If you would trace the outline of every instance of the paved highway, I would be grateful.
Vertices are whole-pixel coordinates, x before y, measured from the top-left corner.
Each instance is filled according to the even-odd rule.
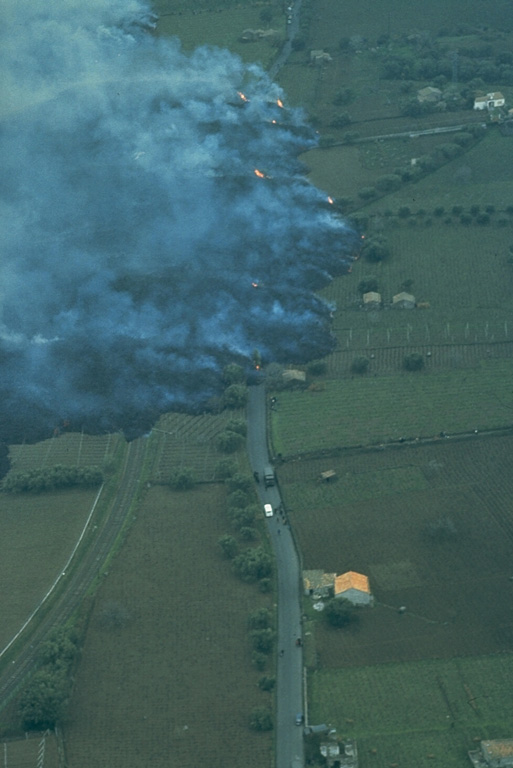
[[[302,768],[304,762],[302,728],[295,724],[296,715],[303,712],[303,692],[302,679],[303,671],[302,646],[296,646],[296,639],[302,638],[301,629],[300,567],[290,528],[283,524],[281,516],[275,512],[274,517],[266,519],[277,565],[278,599],[278,624],[277,689],[277,714],[275,726],[276,740],[276,768]],[[270,463],[267,444],[266,425],[266,395],[264,385],[249,387],[248,418],[248,452],[252,470],[258,472],[261,479],[264,466]],[[270,503],[275,510],[281,505],[281,498],[277,487],[264,488],[262,479],[257,487],[262,507],[264,503]]]

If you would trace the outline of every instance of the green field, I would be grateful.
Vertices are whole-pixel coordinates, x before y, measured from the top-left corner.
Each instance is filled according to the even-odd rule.
[[[38,605],[63,569],[83,528],[98,492],[98,488],[85,490],[79,489],[55,491],[36,495],[22,494],[1,494],[0,521],[2,532],[0,540],[0,580],[3,585],[0,596],[0,610],[2,617],[0,629],[0,650],[4,647]]]
[[[270,606],[270,598],[260,594],[255,586],[245,585],[232,576],[228,562],[220,557],[216,540],[229,529],[224,510],[226,490],[221,486],[202,486],[184,494],[173,493],[160,486],[148,491],[119,558],[114,561],[109,576],[98,593],[64,733],[67,746],[67,763],[70,768],[98,765],[139,768],[141,763],[195,768],[199,765],[224,768],[228,753],[230,765],[269,766],[274,742],[269,734],[257,734],[247,729],[248,715],[254,706],[270,705],[270,695],[259,690],[256,683],[261,674],[251,664],[246,617],[259,606]]]
[[[494,428],[511,425],[513,413],[513,392],[511,388],[513,365],[511,360],[490,360],[473,369],[454,370],[432,375],[428,372],[414,373],[400,373],[396,376],[384,376],[326,381],[324,391],[308,391],[282,392],[278,394],[278,408],[272,414],[272,441],[274,452],[285,456],[346,446],[355,446],[396,441],[402,437],[411,439],[436,437],[439,432],[457,433]]]
[[[466,751],[477,748],[480,739],[509,737],[513,715],[513,700],[510,694],[513,684],[513,667],[511,654],[442,661],[438,660],[339,670],[315,671],[309,679],[310,722],[327,722],[336,727],[339,735],[357,739],[361,768],[387,768],[393,764],[423,768],[434,765],[450,768],[464,768],[470,763]]]

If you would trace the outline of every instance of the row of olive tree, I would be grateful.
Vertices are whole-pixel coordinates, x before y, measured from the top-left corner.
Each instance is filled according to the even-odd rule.
[[[3,491],[12,493],[25,492],[38,492],[80,486],[95,486],[103,483],[103,473],[99,467],[80,467],[59,465],[48,468],[31,469],[25,472],[10,472],[4,480],[1,487]]]

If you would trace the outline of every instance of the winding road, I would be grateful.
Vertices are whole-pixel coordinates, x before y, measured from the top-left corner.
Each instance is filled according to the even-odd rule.
[[[278,625],[277,688],[277,713],[275,729],[276,737],[276,768],[302,768],[304,764],[303,741],[303,728],[296,725],[296,715],[303,712],[303,659],[302,646],[296,645],[297,638],[302,638],[301,621],[301,579],[299,561],[290,528],[283,524],[281,516],[275,512],[273,518],[267,518],[268,531],[275,554],[278,589],[278,608],[277,617]],[[267,444],[266,423],[266,399],[265,386],[250,386],[247,416],[248,428],[247,449],[252,470],[262,475],[263,467],[270,463]],[[266,488],[260,482],[257,487],[261,503],[271,503],[274,510],[280,508],[281,498],[277,486]]]

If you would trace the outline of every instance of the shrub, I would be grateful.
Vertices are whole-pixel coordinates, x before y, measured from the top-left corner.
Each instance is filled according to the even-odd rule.
[[[237,464],[230,459],[225,458],[220,460],[216,465],[214,474],[216,479],[221,480],[225,480],[232,476],[236,472],[237,468]]]
[[[351,373],[356,374],[365,374],[368,370],[370,362],[368,358],[364,356],[358,356],[353,359],[351,366]]]
[[[424,366],[424,360],[423,356],[419,353],[414,352],[407,355],[403,358],[403,368],[408,371],[417,371],[421,370]]]
[[[238,551],[238,545],[237,540],[232,536],[227,534],[218,539],[218,544],[221,549],[224,556],[228,559],[233,559],[237,555]]]
[[[358,292],[362,295],[369,292],[377,291],[378,287],[378,281],[374,276],[370,276],[362,279],[359,283],[357,288]]]
[[[225,430],[218,435],[216,441],[218,449],[225,453],[233,453],[243,446],[245,441],[244,437],[238,433],[227,430]]]
[[[390,255],[390,251],[386,239],[381,236],[376,236],[367,239],[362,249],[362,253],[365,259],[374,263],[380,262],[386,260]]]
[[[389,192],[397,190],[401,185],[401,176],[394,174],[389,174],[379,177],[376,181],[376,185],[379,190],[383,192]]]
[[[253,488],[254,481],[253,476],[242,473],[237,472],[230,477],[226,480],[226,484],[229,489],[232,493],[238,490],[243,491],[245,495]]]
[[[330,626],[338,628],[345,627],[355,620],[355,608],[349,601],[339,598],[333,598],[326,603],[324,613],[325,619]]]
[[[273,719],[270,710],[264,707],[256,707],[251,713],[249,720],[249,726],[252,730],[259,731],[269,731],[273,729]]]
[[[245,419],[230,418],[225,425],[225,429],[229,431],[234,432],[243,436],[246,437],[247,433],[247,425]]]
[[[317,360],[319,361],[313,361],[307,365],[307,369],[308,373],[313,376],[320,376],[326,374],[327,368],[327,363],[324,361]]]
[[[183,468],[183,469],[175,471],[171,476],[169,480],[169,486],[174,490],[182,491],[192,489],[196,483],[196,480],[192,469],[188,468]]]
[[[258,629],[250,631],[250,639],[254,650],[268,655],[272,651],[275,638],[275,632],[269,627],[262,629]]]
[[[271,624],[271,615],[270,611],[266,608],[261,608],[252,612],[248,618],[248,626],[252,629],[264,629],[268,628]]]
[[[398,215],[401,218],[406,218],[410,216],[411,214],[411,209],[407,206],[403,206],[399,208]]]
[[[377,194],[376,189],[373,187],[364,187],[358,191],[358,196],[363,200],[369,200],[376,196]]]
[[[266,675],[260,678],[258,682],[258,687],[262,690],[268,692],[272,691],[275,687],[276,681],[276,677],[271,677]]]
[[[228,385],[235,384],[241,384],[245,383],[245,374],[243,368],[239,365],[234,363],[226,366],[223,370],[223,382]]]
[[[238,409],[242,408],[246,405],[248,396],[247,387],[241,384],[231,384],[223,393],[223,406],[230,409]]]

